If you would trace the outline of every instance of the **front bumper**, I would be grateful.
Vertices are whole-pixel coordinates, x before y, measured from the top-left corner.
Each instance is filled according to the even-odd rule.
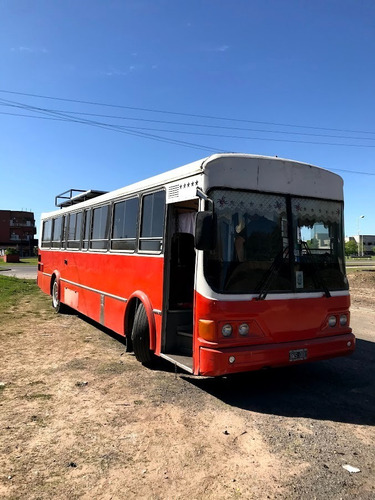
[[[216,348],[200,347],[199,375],[208,376],[219,376],[234,373],[258,370],[264,368],[286,366],[327,359],[335,357],[349,355],[355,350],[355,336],[351,333],[341,335],[293,342],[264,345],[259,345],[240,347]],[[306,360],[290,361],[289,356],[290,351],[296,350],[307,349]]]

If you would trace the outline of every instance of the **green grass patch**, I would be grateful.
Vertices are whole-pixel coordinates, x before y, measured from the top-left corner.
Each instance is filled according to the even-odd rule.
[[[375,255],[365,255],[367,256],[357,257],[359,256],[351,257],[345,257],[346,261],[349,262],[354,263],[357,261],[371,261],[375,260]]]
[[[38,290],[38,288],[34,280],[21,279],[12,277],[4,276],[0,275],[0,314],[4,313],[8,311],[10,307],[16,306],[22,298],[36,294]]]
[[[24,258],[21,258],[19,263],[7,263],[0,260],[0,267],[10,268],[11,267],[21,267],[27,265],[33,265],[37,266],[38,262],[38,258],[36,257],[28,257]]]

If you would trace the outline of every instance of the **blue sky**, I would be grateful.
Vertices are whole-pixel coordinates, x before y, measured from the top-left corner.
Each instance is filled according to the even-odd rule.
[[[71,188],[112,190],[206,156],[219,150],[279,156],[303,161],[336,171],[345,179],[345,234],[357,234],[359,215],[366,215],[360,222],[361,234],[375,234],[375,161],[375,2],[371,0],[199,0],[79,0],[0,0],[0,209],[31,209],[38,219],[41,212],[54,209],[54,195]],[[56,111],[77,120],[87,120],[129,128],[123,130],[56,119]],[[47,115],[24,109],[26,105],[50,110]],[[20,94],[31,94],[68,100],[45,99]],[[133,133],[154,135],[158,140],[138,136]],[[76,101],[108,104],[112,106],[100,106]],[[101,117],[76,113],[108,115]],[[201,116],[228,118],[221,120]]]

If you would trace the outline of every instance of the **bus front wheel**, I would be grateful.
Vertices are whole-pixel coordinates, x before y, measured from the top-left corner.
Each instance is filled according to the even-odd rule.
[[[146,365],[150,365],[153,360],[153,352],[149,349],[150,342],[148,321],[146,311],[142,303],[137,309],[134,321],[131,338],[134,352],[137,360]]]
[[[55,279],[52,286],[52,305],[56,312],[58,313],[62,313],[66,312],[67,308],[60,300],[59,284],[57,280]]]

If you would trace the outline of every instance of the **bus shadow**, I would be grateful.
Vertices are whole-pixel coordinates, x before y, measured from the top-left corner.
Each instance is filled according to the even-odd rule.
[[[245,410],[268,414],[293,417],[301,417],[365,425],[375,425],[375,342],[357,339],[355,352],[351,356],[302,365],[214,378],[199,378],[184,374],[171,363],[159,358],[151,369],[155,371],[178,372],[181,378],[228,404]],[[78,317],[124,345],[125,349],[126,339],[82,314],[71,311]]]
[[[279,369],[235,375],[222,378],[209,378],[203,379],[184,377],[184,379],[229,405],[255,412],[292,417],[301,417],[365,425],[375,425],[375,343],[357,339],[356,351],[352,356],[325,361]]]

